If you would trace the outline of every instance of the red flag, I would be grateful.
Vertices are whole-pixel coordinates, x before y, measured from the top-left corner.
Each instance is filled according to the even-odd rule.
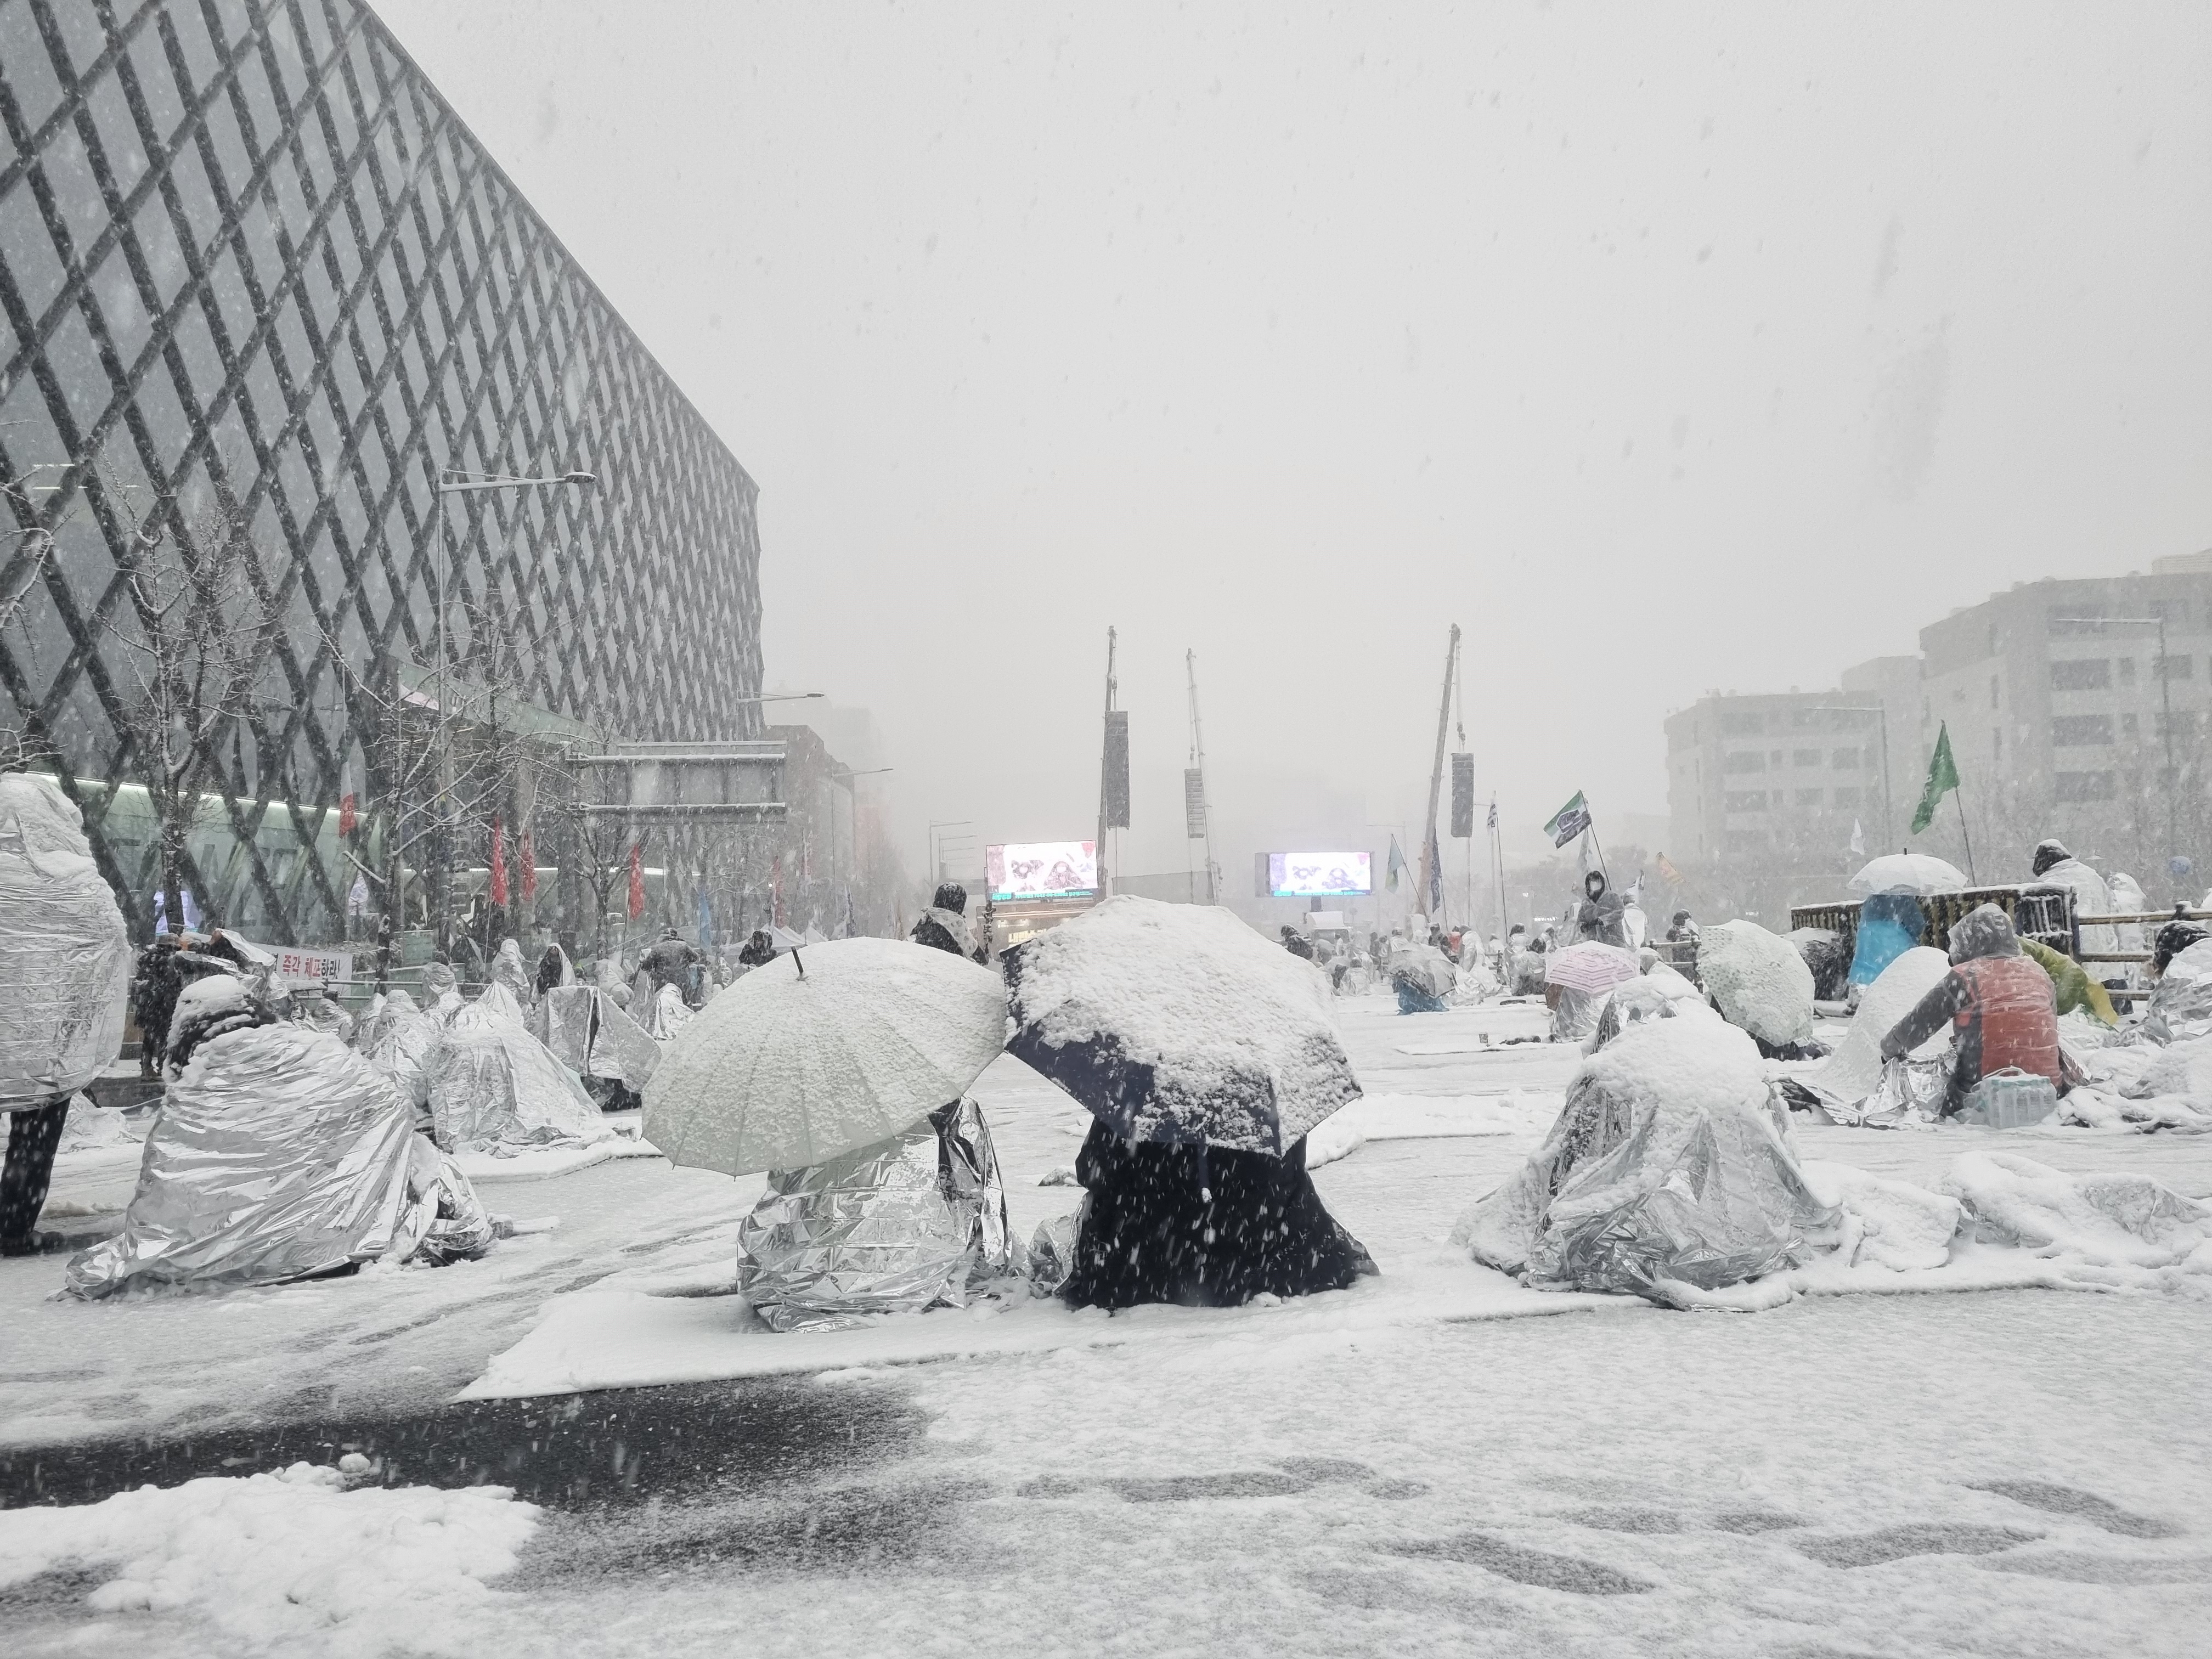
[[[357,823],[356,799],[350,775],[350,760],[343,765],[341,785],[342,795],[339,809],[338,835],[342,837],[349,836]]]
[[[534,898],[537,888],[532,831],[526,826],[520,837],[520,890],[525,901]]]
[[[641,842],[634,842],[631,851],[628,907],[628,915],[634,920],[641,916],[645,909],[646,899],[641,860]]]
[[[501,818],[495,815],[491,829],[490,876],[489,898],[492,904],[505,907],[508,901],[509,888],[506,866],[504,831]]]
[[[782,858],[780,853],[775,855],[772,865],[772,924],[779,927],[783,926],[785,920],[782,891]]]

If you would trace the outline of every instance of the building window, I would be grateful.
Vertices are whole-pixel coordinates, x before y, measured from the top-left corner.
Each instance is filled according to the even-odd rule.
[[[2115,773],[2110,770],[2081,772],[2060,772],[2056,775],[2056,796],[2060,802],[2077,803],[2107,800],[2116,798]]]
[[[1798,789],[1796,793],[1796,803],[1798,807],[1816,808],[1822,805],[1823,791],[1818,788]]]
[[[1990,682],[1990,707],[1994,710],[2001,706],[2000,693],[2000,677],[1991,676]]]
[[[1766,846],[1766,837],[1762,831],[1735,830],[1726,832],[1725,845],[1728,851],[1735,853],[1749,853],[1761,850]]]
[[[2170,715],[2162,712],[2154,715],[2154,730],[2156,736],[2162,739],[2171,732],[2173,737],[2193,741],[2200,735],[2201,718],[2199,711],[2175,711]]]
[[[1816,749],[1800,749],[1793,751],[1793,764],[1799,769],[1818,768],[1821,763],[1821,751]]]
[[[1833,804],[1838,810],[1855,810],[1861,805],[1863,796],[1863,790],[1854,787],[1837,787],[1833,793]]]
[[[1832,752],[1832,765],[1834,770],[1858,771],[1863,763],[1863,751],[1856,748],[1838,748]]]
[[[2112,740],[2111,717],[2106,714],[2056,715],[2051,721],[2051,741],[2054,747],[2109,744]]]
[[[2137,665],[2136,659],[2131,657],[2119,659],[2118,663],[2119,684],[2124,687],[2132,687],[2136,684],[2137,673]]]
[[[2193,658],[2187,656],[2154,657],[2151,665],[2153,678],[2168,680],[2187,680],[2193,677]]]
[[[2131,712],[2121,714],[2121,732],[2124,738],[2135,741],[2139,736],[2139,724],[2138,716]]]
[[[1762,751],[1743,750],[1729,753],[1723,758],[1723,772],[1732,774],[1764,772],[1766,769],[1765,758]]]
[[[1724,810],[1729,812],[1758,812],[1765,811],[1767,801],[1765,792],[1728,792],[1724,796]]]
[[[1771,751],[1770,756],[1771,763],[1776,769],[1779,769],[1784,763],[1784,751],[1778,749]]]
[[[2111,685],[2111,660],[2107,659],[2063,659],[2052,660],[2050,665],[2052,689],[2064,690],[2106,689]]]
[[[1992,728],[1992,750],[1994,761],[2001,763],[2002,759],[2003,749],[2003,732],[2001,727]]]
[[[1730,711],[1722,714],[1720,724],[1723,735],[1741,736],[1759,734],[1765,730],[1762,716],[1757,713],[1744,711]]]

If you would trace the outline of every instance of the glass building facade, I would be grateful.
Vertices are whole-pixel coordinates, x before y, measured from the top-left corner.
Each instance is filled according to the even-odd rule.
[[[760,736],[758,549],[753,481],[367,6],[352,0],[0,0],[0,475],[11,518],[0,532],[0,720],[81,804],[95,853],[143,938],[159,883],[142,697],[123,658],[134,622],[130,577],[154,556],[191,563],[217,521],[252,548],[263,602],[282,616],[247,698],[212,731],[195,735],[198,795],[184,877],[208,917],[280,944],[337,939],[353,870],[338,834],[342,796],[377,793],[376,688],[405,697],[438,671],[441,594],[447,676],[490,684],[549,725],[655,741]],[[593,483],[440,495],[447,473],[543,477],[590,472]]]

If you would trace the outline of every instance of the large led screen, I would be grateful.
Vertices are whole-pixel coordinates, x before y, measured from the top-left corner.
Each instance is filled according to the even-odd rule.
[[[1320,851],[1269,854],[1269,893],[1275,897],[1310,897],[1364,896],[1372,892],[1371,866],[1372,854],[1367,852]]]
[[[1095,896],[1098,884],[1095,842],[1087,841],[1037,843],[992,844],[987,848],[987,878],[992,898],[997,901]]]

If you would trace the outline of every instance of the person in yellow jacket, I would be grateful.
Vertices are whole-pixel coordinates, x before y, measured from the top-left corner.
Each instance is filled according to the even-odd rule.
[[[2105,987],[2091,978],[2083,966],[2062,952],[2033,939],[2021,939],[2021,949],[2044,969],[2053,982],[2058,1015],[2085,1006],[2099,1020],[2108,1026],[2117,1026],[2119,1019]]]

